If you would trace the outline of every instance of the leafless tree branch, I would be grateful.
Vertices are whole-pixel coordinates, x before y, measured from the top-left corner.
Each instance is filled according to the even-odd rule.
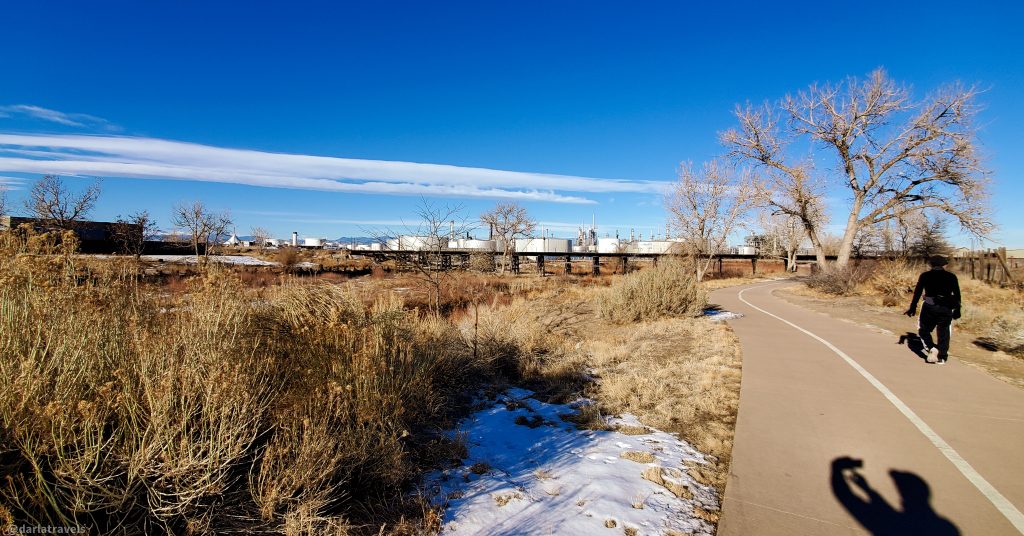
[[[769,200],[776,210],[802,219],[821,263],[825,264],[820,241],[822,213],[818,200],[830,183],[840,185],[852,195],[837,264],[847,263],[859,230],[916,212],[941,212],[956,219],[964,230],[983,237],[993,230],[988,201],[989,173],[979,158],[973,120],[977,113],[978,88],[954,84],[916,101],[908,88],[895,82],[880,68],[863,80],[852,78],[838,84],[814,85],[771,106],[736,108],[739,126],[722,134],[721,139],[734,158],[755,164],[766,172]],[[831,173],[816,169],[817,155],[829,155],[837,165]],[[820,173],[824,180],[810,180],[811,175]]]
[[[694,170],[690,163],[682,163],[677,180],[666,197],[666,208],[671,215],[670,224],[682,239],[685,250],[692,260],[696,277],[701,280],[715,257],[724,246],[730,234],[742,223],[741,219],[755,206],[757,185],[750,171],[721,164],[716,159],[701,166],[701,170]]]

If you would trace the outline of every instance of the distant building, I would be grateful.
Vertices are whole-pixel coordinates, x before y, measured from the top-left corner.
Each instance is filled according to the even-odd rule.
[[[135,238],[141,239],[143,231],[142,226],[137,224],[93,221],[76,221],[72,228],[81,242],[80,251],[90,253],[121,253],[123,249],[122,241],[118,241],[119,234],[129,241]],[[1,216],[0,221],[0,230],[14,229],[22,225],[29,225],[37,232],[44,232],[57,230],[50,221],[36,218],[13,216]]]

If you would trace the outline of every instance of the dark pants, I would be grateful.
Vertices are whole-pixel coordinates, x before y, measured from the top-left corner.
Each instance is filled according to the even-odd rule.
[[[919,318],[919,335],[927,348],[937,347],[939,352],[939,359],[946,359],[948,354],[953,313],[951,309],[941,306],[924,303]],[[937,329],[937,346],[933,341],[931,332]]]

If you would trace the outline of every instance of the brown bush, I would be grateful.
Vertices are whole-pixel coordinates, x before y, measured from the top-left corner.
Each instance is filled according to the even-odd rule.
[[[870,275],[869,271],[859,266],[851,264],[844,267],[829,266],[807,278],[806,284],[810,287],[835,296],[848,296],[857,294],[859,285],[865,282]]]
[[[456,328],[442,319],[420,319],[406,311],[400,301],[386,294],[368,308],[342,287],[285,280],[281,286],[252,291],[241,285],[230,271],[215,268],[186,282],[180,295],[149,291],[123,267],[94,272],[75,264],[74,257],[7,250],[0,253],[0,380],[0,503],[16,523],[89,527],[94,533],[345,533],[349,524],[383,520],[389,514],[378,506],[383,496],[398,505],[427,455],[416,443],[437,443],[436,431],[449,424],[467,385],[490,375],[472,356]]]
[[[290,273],[294,271],[298,263],[301,262],[301,253],[295,248],[287,247],[283,247],[276,252],[273,259],[283,267],[285,271]]]
[[[699,283],[687,265],[682,260],[666,258],[660,261],[657,266],[624,276],[598,295],[598,304],[600,315],[604,318],[619,324],[656,319],[667,316],[686,317],[694,317],[702,314],[707,304],[707,292]]]
[[[882,260],[876,264],[868,280],[874,290],[883,296],[883,305],[897,305],[903,303],[906,295],[913,292],[919,274],[923,270],[922,266],[902,258]]]

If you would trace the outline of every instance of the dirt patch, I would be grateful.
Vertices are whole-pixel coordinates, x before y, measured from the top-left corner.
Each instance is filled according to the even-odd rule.
[[[796,305],[840,319],[852,322],[893,336],[895,344],[903,336],[916,333],[916,320],[906,317],[901,313],[910,302],[899,304],[895,307],[880,306],[876,297],[854,296],[845,297],[825,296],[802,285],[780,287],[774,291],[776,295]],[[975,343],[979,335],[965,331],[959,331],[954,323],[954,333],[951,341],[950,352],[951,358],[982,370],[1007,383],[1024,389],[1024,360],[1002,352],[994,352],[978,347]]]

